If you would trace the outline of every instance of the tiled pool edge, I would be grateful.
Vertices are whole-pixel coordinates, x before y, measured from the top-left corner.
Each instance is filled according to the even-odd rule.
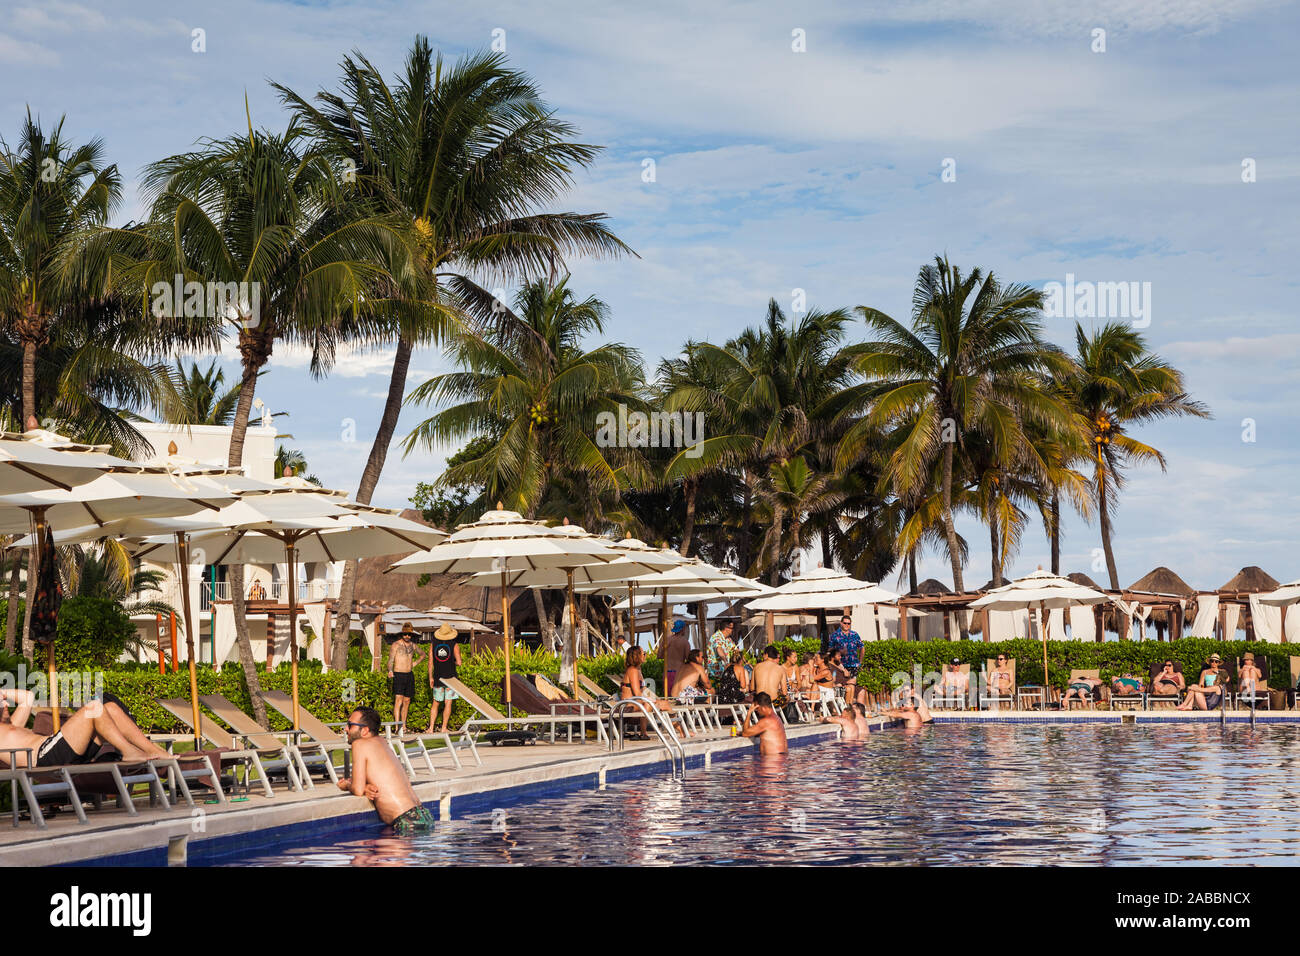
[[[23,847],[0,848],[0,865],[109,866],[167,866],[169,840],[184,836],[189,864],[199,866],[215,864],[252,847],[301,840],[324,834],[364,833],[378,828],[372,809],[357,809],[360,800],[331,795],[278,806],[272,803],[210,818],[233,831],[197,837],[191,831],[191,816],[178,813],[153,822],[57,836],[57,858],[41,861],[14,858]],[[416,792],[426,807],[441,818],[444,799],[453,816],[511,806],[544,796],[599,785],[602,772],[606,784],[668,771],[669,763],[661,749],[631,751],[601,751],[597,755],[551,761],[512,770],[458,779],[434,779],[416,783]],[[703,768],[707,762],[732,759],[754,752],[754,742],[731,738],[686,743],[688,771]],[[790,728],[789,745],[794,748],[824,741],[838,734],[838,728],[809,725]],[[95,845],[105,838],[128,839],[131,833],[154,842],[154,846],[108,853]],[[40,846],[39,839],[26,844],[29,858]],[[871,729],[878,731],[899,723],[891,720]]]
[[[971,713],[967,714],[933,712],[934,724],[972,724],[1001,723],[1046,725],[1055,724],[1121,724],[1125,723],[1148,724],[1158,723],[1173,724],[1219,724],[1224,720],[1218,713],[1198,712],[1173,712],[1108,711],[1036,714],[1024,713],[1000,715]],[[1293,725],[1300,724],[1300,712],[1262,711],[1255,715],[1255,724],[1270,724]],[[1229,712],[1226,719],[1227,724],[1250,724],[1251,718],[1248,712]]]

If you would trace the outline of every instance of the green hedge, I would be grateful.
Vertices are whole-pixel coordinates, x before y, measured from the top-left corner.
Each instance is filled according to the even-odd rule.
[[[1193,683],[1211,653],[1218,652],[1227,664],[1249,651],[1269,661],[1270,686],[1276,689],[1290,686],[1290,655],[1300,656],[1300,646],[1241,641],[1220,641],[1203,638],[1186,638],[1170,642],[1116,642],[1048,641],[1049,686],[1064,687],[1072,669],[1098,669],[1103,681],[1131,670],[1147,679],[1150,664],[1170,659],[1182,662],[1186,680]],[[1041,684],[1043,680],[1043,643],[1030,638],[993,643],[974,641],[907,642],[892,640],[864,643],[857,684],[875,693],[891,689],[893,674],[901,672],[911,675],[918,664],[922,674],[937,672],[954,657],[970,665],[973,674],[1000,652],[1016,659],[1016,677],[1019,684]],[[807,641],[802,644],[816,650],[816,641]]]

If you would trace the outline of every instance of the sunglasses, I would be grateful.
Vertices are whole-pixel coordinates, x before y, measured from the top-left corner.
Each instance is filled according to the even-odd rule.
[[[351,722],[347,722],[345,727],[354,727],[361,728],[365,726],[365,725],[361,723]]]

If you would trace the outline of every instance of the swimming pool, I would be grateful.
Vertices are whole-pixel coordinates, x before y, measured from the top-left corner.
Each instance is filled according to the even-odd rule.
[[[1299,727],[1228,725],[992,725],[954,724],[914,732],[890,731],[851,741],[797,748],[779,759],[746,755],[691,772],[684,781],[653,776],[561,794],[445,821],[431,834],[402,839],[380,829],[263,848],[254,853],[215,861],[222,865],[421,865],[960,864],[1148,865],[1177,863],[1290,864],[1300,858]]]

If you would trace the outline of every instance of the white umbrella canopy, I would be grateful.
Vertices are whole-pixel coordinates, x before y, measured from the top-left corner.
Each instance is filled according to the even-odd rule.
[[[1005,611],[1028,609],[1036,609],[1043,650],[1044,678],[1044,693],[1048,684],[1047,636],[1043,618],[1044,610],[1082,605],[1096,605],[1112,600],[1106,594],[1058,575],[1054,575],[1039,568],[1035,572],[989,592],[970,604],[971,608]]]
[[[1051,609],[1068,607],[1076,605],[1095,605],[1111,600],[1106,594],[1089,587],[1039,569],[1006,585],[992,590],[970,604],[971,608],[1005,611],[1029,608]]]
[[[476,575],[485,572],[495,572],[497,580],[489,582],[481,578],[472,582],[482,586],[500,586],[502,590],[502,624],[505,659],[505,700],[508,714],[512,712],[510,671],[509,574],[513,570],[575,569],[590,564],[607,564],[623,556],[601,538],[579,531],[571,532],[527,519],[516,512],[503,510],[498,502],[497,510],[487,512],[476,522],[460,526],[449,538],[423,552],[411,555],[393,564],[385,572]]]
[[[445,540],[422,552],[410,555],[394,563],[385,571],[420,574],[475,574],[490,571],[500,574],[504,571],[566,568],[613,561],[620,556],[610,545],[594,535],[577,535],[525,518],[516,512],[498,509],[484,514],[478,521],[460,526]],[[492,586],[500,585],[499,578]]]
[[[491,628],[445,606],[439,606],[425,610],[416,610],[403,605],[392,605],[385,610],[382,619],[386,633],[400,632],[408,622],[415,630],[435,630],[445,622],[461,632],[470,632],[493,633]]]
[[[824,610],[869,604],[887,603],[897,600],[899,595],[884,588],[875,583],[854,578],[842,571],[828,568],[818,568],[804,574],[794,576],[788,583],[777,588],[771,593],[750,602],[749,608],[753,610],[771,611]]]
[[[203,509],[214,512],[237,497],[219,481],[200,474],[179,474],[160,469],[114,469],[67,490],[55,489],[0,496],[0,534],[14,534],[29,530],[32,511],[42,509],[46,522],[57,527],[104,526],[122,519],[160,517],[190,514]]]
[[[139,468],[133,462],[106,453],[107,446],[78,445],[51,433],[37,430],[24,433],[0,432],[0,494],[19,494],[54,489],[66,490],[94,479],[108,468]]]

